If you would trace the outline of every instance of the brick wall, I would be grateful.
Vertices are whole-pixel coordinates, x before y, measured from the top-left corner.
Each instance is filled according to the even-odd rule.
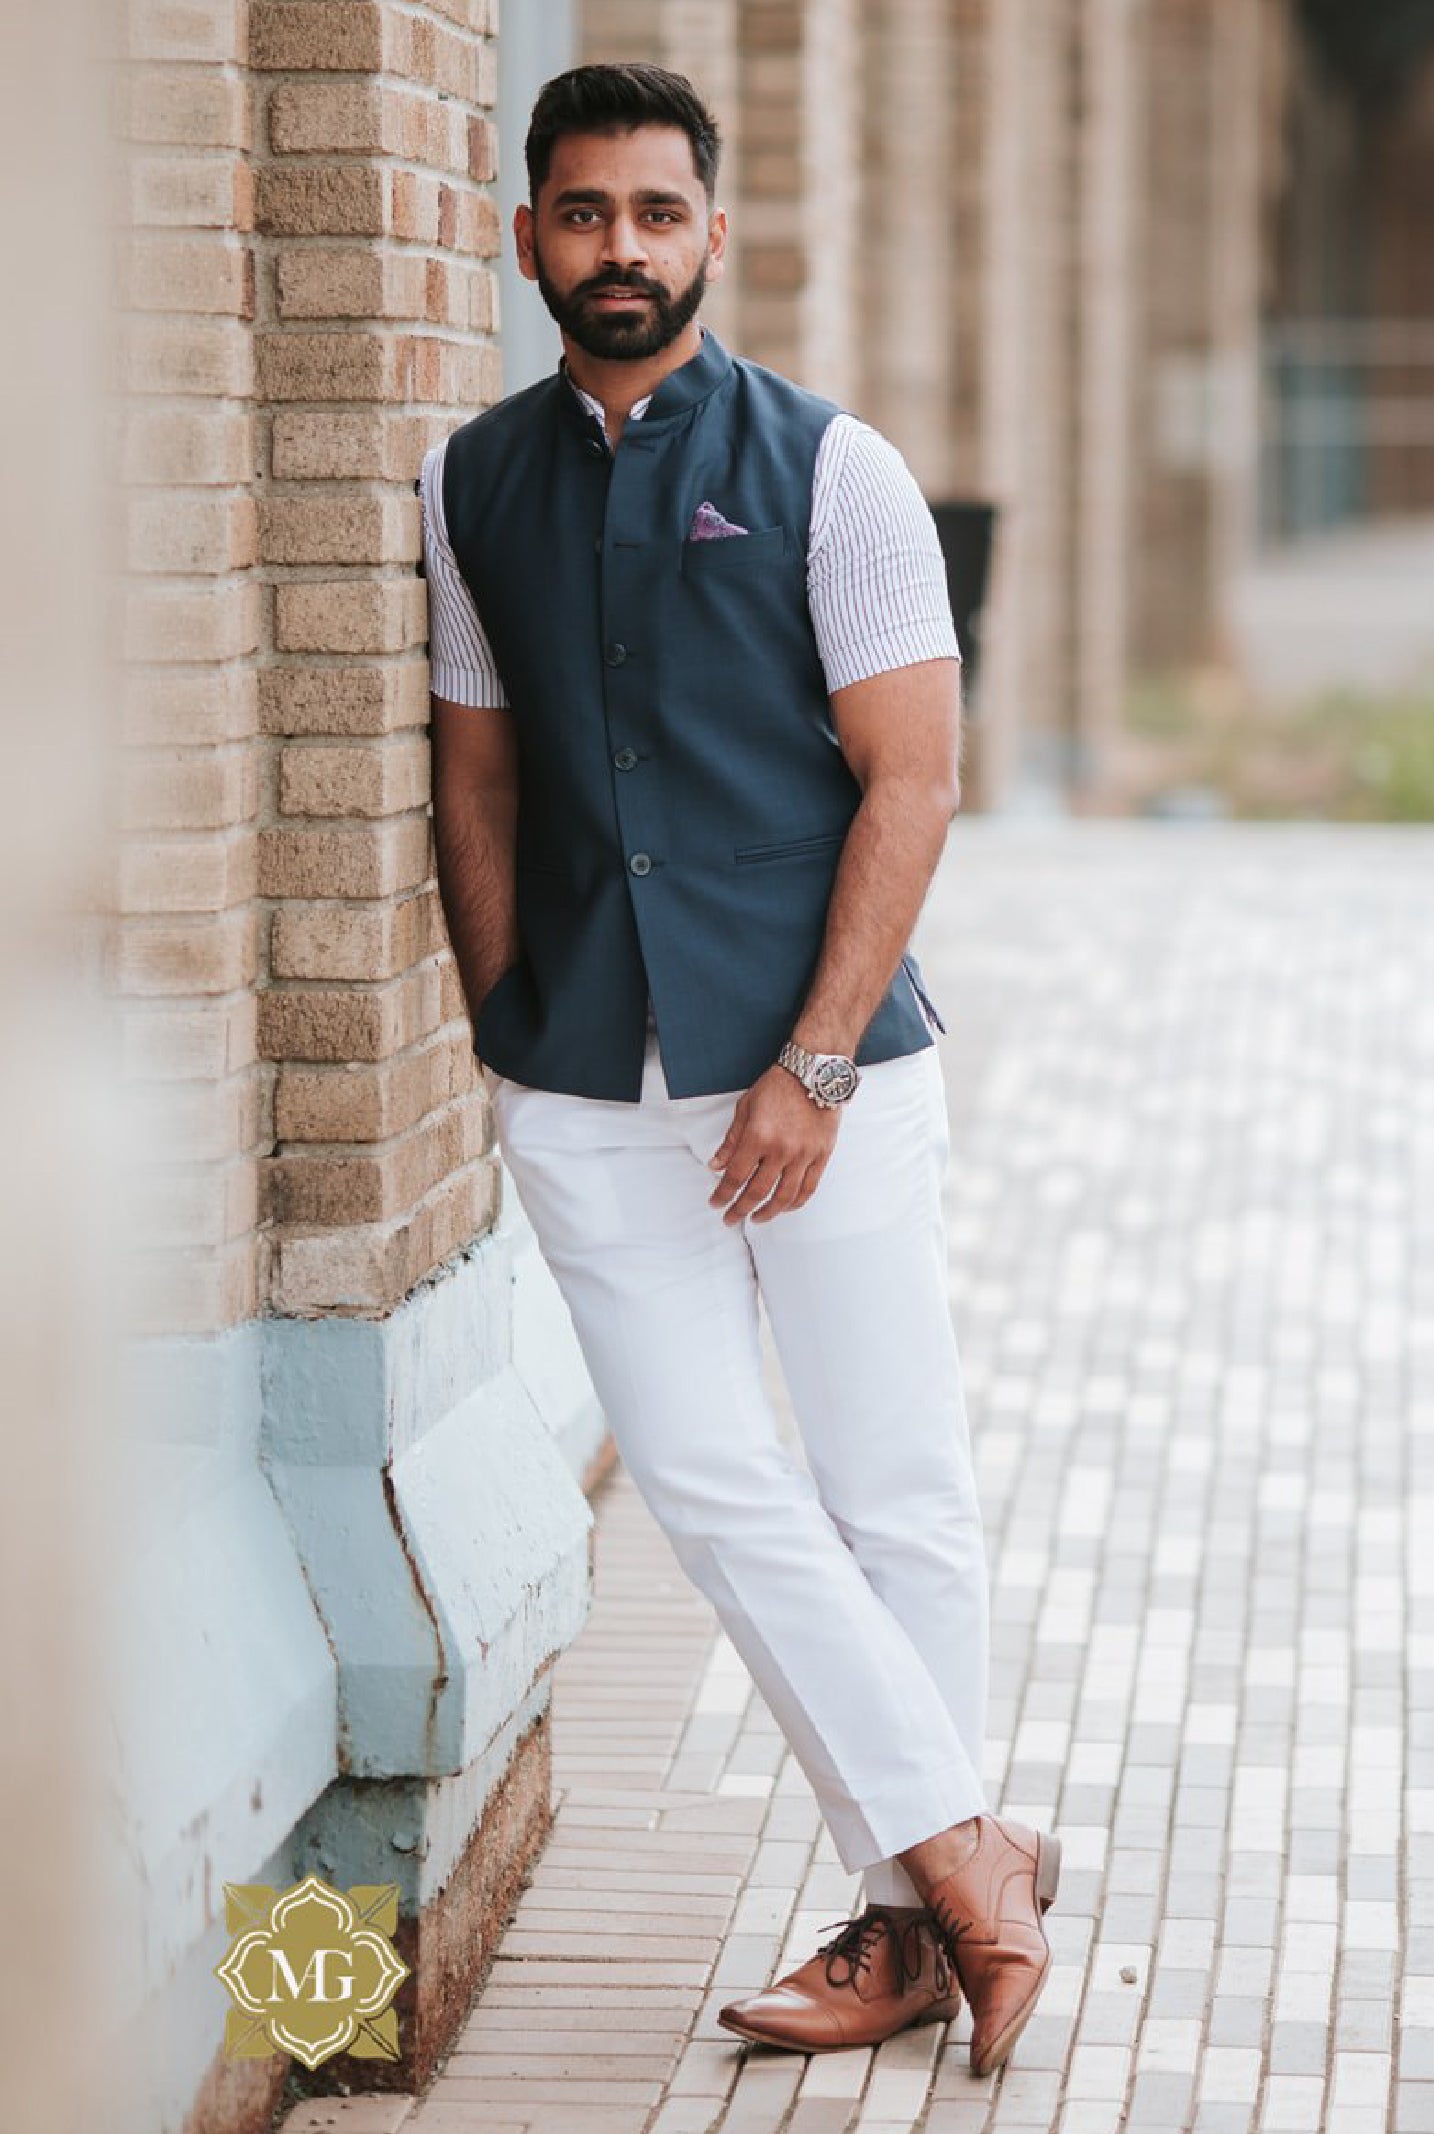
[[[384,1311],[491,1219],[497,1182],[466,1016],[434,886],[428,801],[426,618],[414,477],[425,446],[500,392],[492,266],[499,232],[491,197],[496,44],[485,6],[398,7],[385,0],[259,0],[255,7],[136,8],[124,108],[132,158],[125,270],[128,734],[120,983],[134,1070],[164,1097],[171,1164],[154,1185],[154,1324],[212,1330],[267,1308],[300,1313]]]
[[[117,460],[123,521],[120,651],[125,744],[116,972],[129,1074],[164,1120],[162,1151],[137,1180],[136,1237],[148,1247],[139,1311],[146,1326],[200,1331],[251,1317],[261,1301],[257,1178],[265,1136],[263,1080],[257,1057],[255,987],[262,955],[255,897],[260,768],[255,660],[264,629],[255,492],[253,166],[242,10],[218,0],[182,7],[134,0],[118,87],[126,160],[117,282],[121,306]]]

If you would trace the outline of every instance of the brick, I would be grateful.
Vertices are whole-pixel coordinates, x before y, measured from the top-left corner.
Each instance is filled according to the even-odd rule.
[[[238,0],[129,0],[126,16],[126,47],[129,58],[165,61],[237,61],[243,56],[242,13]]]
[[[275,1239],[273,1291],[274,1309],[292,1313],[385,1311],[400,1301],[424,1273],[491,1227],[498,1210],[499,1184],[495,1165],[485,1159],[444,1181],[417,1209],[393,1222],[312,1235],[281,1235]]]
[[[456,1035],[441,1029],[431,1040],[393,1059],[377,1063],[328,1065],[285,1063],[278,1068],[274,1094],[275,1136],[288,1143],[308,1141],[358,1143],[383,1139],[412,1127],[431,1110],[475,1089],[475,1069],[470,1032],[466,1025]]]
[[[217,672],[194,675],[162,671],[132,672],[123,677],[124,740],[129,745],[216,744],[241,740],[257,732],[258,712],[257,678],[252,668],[229,666]]]
[[[284,815],[381,817],[426,807],[429,797],[429,750],[425,742],[402,740],[357,747],[330,745],[285,747],[280,756],[279,807]]]
[[[482,1154],[482,1108],[472,1099],[453,1103],[428,1117],[379,1152],[347,1154],[332,1151],[281,1155],[264,1166],[265,1202],[273,1222],[341,1225],[382,1222],[401,1216],[433,1188]]]
[[[258,172],[255,202],[256,227],[263,233],[280,236],[342,234],[379,236],[389,227],[385,172],[370,165],[325,165],[296,167],[268,166]]]
[[[134,225],[176,225],[242,231],[254,227],[253,173],[248,163],[227,157],[201,155],[167,156],[133,153],[129,160],[130,220]]]
[[[461,298],[447,298],[448,276],[445,262],[405,253],[379,253],[363,247],[321,247],[309,246],[282,249],[275,265],[276,305],[281,319],[342,318],[460,323]]]
[[[176,829],[227,828],[247,822],[257,810],[257,763],[252,752],[245,749],[199,749],[152,754],[127,753],[121,769],[121,820],[127,828]]]
[[[311,496],[276,496],[262,501],[259,514],[259,543],[265,562],[277,564],[357,564],[413,563],[420,549],[419,504],[413,493],[378,495],[351,489]]]
[[[396,903],[348,904],[328,900],[309,904],[290,902],[274,912],[269,961],[275,977],[329,980],[366,980],[395,975],[429,956],[447,950],[447,939],[436,889],[429,887]]]
[[[121,322],[122,382],[127,392],[155,394],[207,394],[246,398],[253,390],[253,352],[249,334],[238,321],[134,317]]]
[[[269,140],[274,153],[380,153],[389,145],[386,136],[387,115],[395,96],[373,81],[288,83],[273,89],[269,97]]]
[[[354,331],[349,333],[268,332],[256,336],[256,366],[260,396],[273,400],[378,400],[392,397],[390,389],[395,361],[389,339],[379,333]]]
[[[430,716],[427,663],[409,659],[365,666],[329,665],[310,667],[295,663],[266,669],[258,679],[258,699],[264,731],[276,734],[379,734],[426,725]]]
[[[358,412],[278,411],[272,422],[272,471],[277,480],[382,478],[390,471],[386,444],[387,428],[384,415],[377,409]]]
[[[125,561],[130,571],[175,574],[218,574],[244,569],[255,561],[258,550],[257,517],[254,500],[250,495],[196,494],[184,495],[167,488],[142,495],[127,504],[125,534]]]
[[[277,650],[288,652],[314,651],[371,654],[402,651],[426,642],[427,614],[423,583],[415,577],[400,580],[308,581],[280,584],[274,591],[274,639]]]
[[[128,1077],[149,1080],[201,1078],[215,1080],[251,1065],[257,1057],[255,1042],[255,1003],[252,996],[244,1000],[206,1000],[169,1007],[148,1004],[125,1008],[120,1019],[123,1070]]]
[[[252,983],[257,972],[254,914],[246,910],[183,921],[135,921],[121,930],[116,943],[116,979],[122,994],[214,994],[236,991]]]
[[[246,409],[191,404],[129,408],[123,413],[120,476],[125,483],[182,487],[233,484],[247,481],[255,472],[254,416]]]
[[[194,147],[249,149],[252,144],[251,107],[243,79],[211,68],[147,66],[120,78],[119,91],[121,106],[120,130],[124,137],[137,142]]]
[[[123,602],[123,657],[133,661],[218,662],[237,659],[255,650],[259,636],[259,587],[242,580],[195,591],[144,588],[126,593]]]
[[[387,316],[384,298],[387,265],[381,254],[369,249],[295,248],[282,251],[276,263],[275,282],[277,310],[282,319],[351,317],[368,318]],[[423,261],[404,261],[408,267],[422,269]]]
[[[350,829],[279,829],[260,832],[260,894],[279,897],[368,897],[390,895],[413,889],[428,878],[431,841],[427,816],[407,816]]]
[[[373,0],[256,0],[250,15],[250,64],[257,70],[336,72],[375,71],[383,59],[383,9]]]
[[[252,252],[238,238],[178,238],[142,232],[128,239],[121,247],[118,277],[119,303],[137,310],[193,312],[241,317],[254,315],[254,269]]]
[[[120,856],[120,882],[122,909],[127,912],[216,911],[233,908],[253,896],[256,879],[256,848],[251,834],[239,833],[227,838],[170,839],[148,844],[125,843]]]

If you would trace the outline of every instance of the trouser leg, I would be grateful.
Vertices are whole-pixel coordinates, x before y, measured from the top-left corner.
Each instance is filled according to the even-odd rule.
[[[948,1823],[981,1812],[988,1666],[988,1577],[958,1351],[951,1320],[941,1184],[950,1148],[940,1059],[934,1047],[866,1069],[816,1193],[803,1208],[747,1228],[776,1345],[821,1501],[865,1576],[920,1655],[966,1751],[967,1779]],[[866,1900],[915,1904],[920,1898],[900,1861],[891,1858],[869,1865],[863,1879]],[[936,1832],[911,1823],[904,1845]]]
[[[909,1635],[873,1587],[821,1501],[816,1483],[783,1446],[762,1383],[757,1281],[747,1236],[708,1204],[713,1180],[704,1160],[721,1138],[736,1098],[668,1100],[652,1047],[641,1105],[607,1104],[498,1082],[494,1098],[500,1145],[539,1244],[567,1303],[586,1362],[624,1463],[692,1581],[709,1598],[812,1785],[843,1864],[850,1872],[887,1857],[896,1847],[959,1818],[973,1786],[968,1753],[932,1673]]]

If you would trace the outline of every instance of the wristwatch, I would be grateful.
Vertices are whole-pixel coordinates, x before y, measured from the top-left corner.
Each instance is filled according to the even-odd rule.
[[[847,1102],[858,1087],[861,1077],[854,1061],[844,1055],[812,1052],[790,1038],[782,1047],[778,1055],[778,1063],[790,1071],[802,1084],[813,1101],[823,1108],[833,1108]]]

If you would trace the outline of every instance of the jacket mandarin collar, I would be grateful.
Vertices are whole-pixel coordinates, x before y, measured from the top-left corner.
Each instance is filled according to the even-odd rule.
[[[655,426],[680,416],[710,396],[732,368],[732,359],[710,327],[704,327],[702,343],[697,352],[685,363],[666,375],[652,392],[640,425],[645,435]],[[559,363],[557,375],[564,388],[563,397],[581,425],[587,425],[592,420],[575,390],[564,357]]]

